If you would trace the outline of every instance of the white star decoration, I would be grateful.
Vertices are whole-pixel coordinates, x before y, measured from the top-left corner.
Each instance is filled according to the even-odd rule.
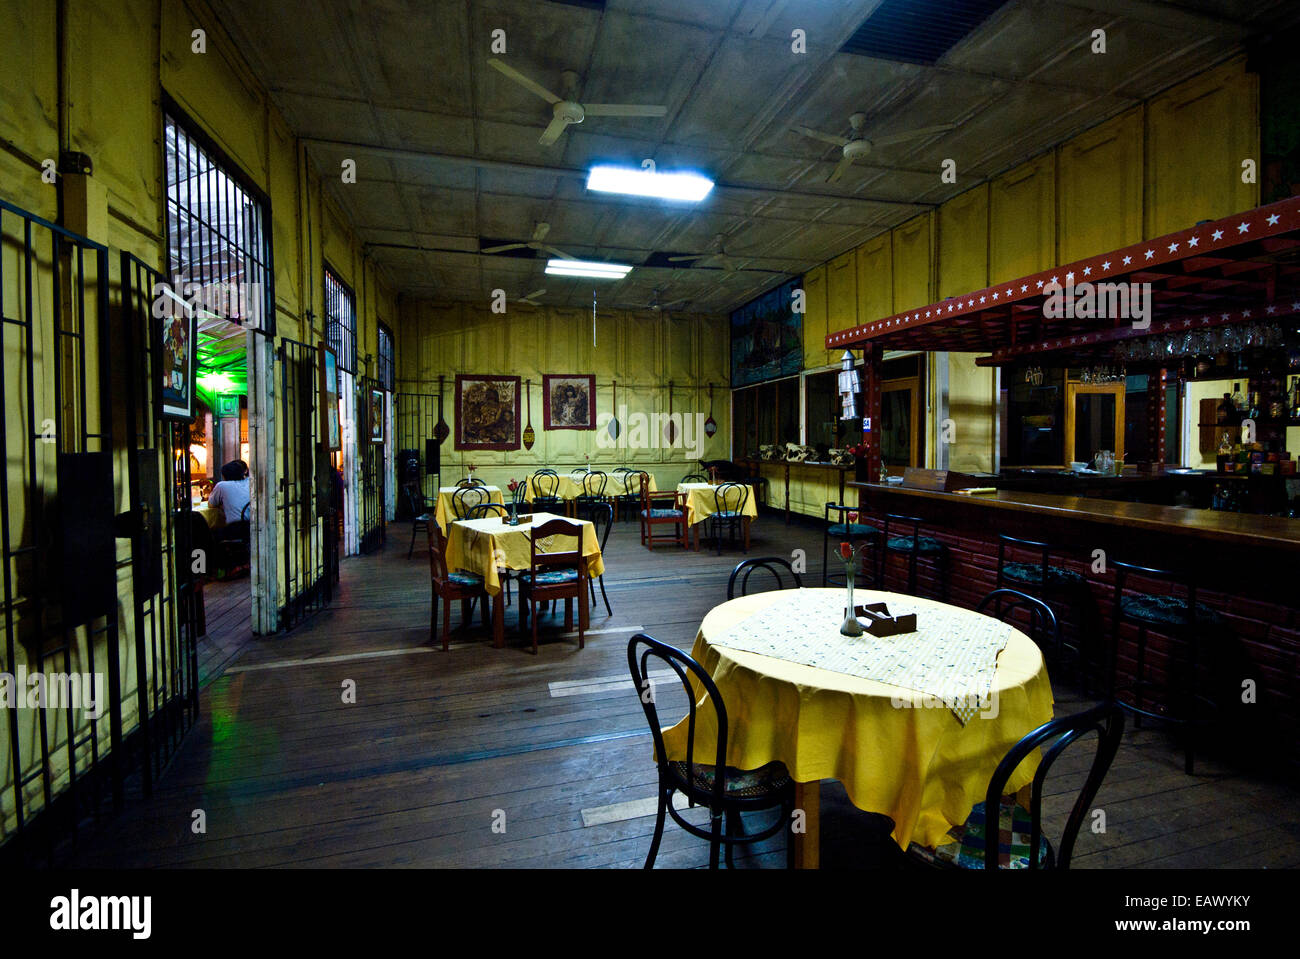
[[[1149,259],[1153,258],[1154,254],[1154,250],[1148,249],[1145,253],[1145,259]]]
[[[1239,235],[1248,232],[1249,227],[1248,223],[1243,221],[1243,222],[1239,224],[1238,229]]]
[[[1188,243],[1189,248],[1198,246],[1199,238],[1195,236],[1189,238]]]
[[[1277,214],[1272,214],[1267,218],[1268,225],[1272,226],[1277,224],[1279,217]]]
[[[1013,289],[1009,287],[1006,291],[1006,295],[1009,297],[1013,295]],[[1025,287],[1022,287],[1022,292],[1024,288]]]
[[[1111,265],[1111,261],[1107,260],[1101,264],[1101,269],[1104,271],[1109,270]]]
[[[1066,275],[1067,282],[1072,282],[1075,275],[1073,271],[1069,271]]]
[[[986,296],[982,296],[978,299],[981,304],[986,302]]]
[[[1027,284],[1022,284],[1021,289],[1022,293],[1027,291]],[[1041,281],[1039,285],[1041,286]]]
[[[1042,280],[1038,280],[1036,283],[1037,287],[1040,288],[1044,285]]]
[[[1169,245],[1169,252],[1176,252],[1179,246],[1178,242],[1174,242]]]
[[[1271,315],[1275,312],[1275,306],[1270,305],[1266,307],[1266,312]]]
[[[1123,265],[1130,265],[1132,258],[1130,255],[1126,255],[1123,259]]]
[[[1223,234],[1223,230],[1219,230],[1215,230],[1212,234],[1212,238],[1215,242],[1221,239]]]
[[[992,295],[992,298],[995,300],[999,298],[999,294],[995,291]]]
[[[1091,267],[1086,267],[1083,271],[1083,275],[1088,277],[1091,273]]]

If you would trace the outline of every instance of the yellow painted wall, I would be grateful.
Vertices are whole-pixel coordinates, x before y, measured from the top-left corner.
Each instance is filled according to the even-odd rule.
[[[57,216],[59,187],[41,181],[41,160],[58,158],[61,147],[88,154],[94,165],[89,208],[68,216],[91,224],[90,239],[111,246],[110,295],[114,311],[120,298],[118,252],[126,249],[157,269],[164,269],[161,93],[164,89],[270,199],[278,336],[316,343],[323,337],[320,250],[331,249],[343,262],[336,264],[357,291],[359,353],[377,353],[377,319],[395,317],[394,300],[361,252],[347,219],[322,200],[321,181],[272,103],[204,2],[158,4],[152,0],[122,0],[114,4],[74,3],[67,19],[66,135],[60,136],[55,6],[47,0],[15,0],[6,6],[0,49],[0,197],[50,220]],[[137,724],[132,610],[128,568],[118,573],[124,723],[127,733]],[[0,250],[6,280],[2,294],[7,313],[20,307],[14,217],[7,217]],[[13,829],[13,760],[6,728],[0,746],[0,841]],[[38,754],[33,711],[18,713],[24,774]],[[52,728],[55,790],[66,783],[62,720]],[[12,335],[3,340],[7,391],[16,389],[20,353]],[[117,509],[127,509],[125,450],[118,454]],[[207,53],[192,52],[191,32],[200,27],[208,31]],[[38,483],[48,488],[54,483],[52,460],[39,469]],[[28,813],[41,807],[39,778],[29,790]],[[84,634],[77,641],[73,668],[89,659]],[[51,304],[38,300],[35,314],[49,324]],[[5,412],[17,426],[21,406],[6,401]],[[7,449],[12,477],[22,472],[13,460],[20,448]],[[106,749],[109,725],[101,721],[101,753]],[[313,329],[302,318],[308,309],[319,319]],[[129,547],[121,540],[119,558],[129,559]],[[106,656],[102,647],[94,654],[101,670]],[[37,277],[48,277],[49,263],[43,263]],[[313,252],[310,264],[303,261],[309,245]],[[47,375],[40,388],[54,389]],[[12,445],[20,431],[7,431]],[[88,395],[93,412],[97,395]]]
[[[699,465],[689,458],[684,440],[699,437],[699,459],[729,459],[729,329],[726,317],[623,311],[598,311],[594,346],[590,310],[508,304],[505,314],[492,313],[489,305],[403,300],[399,306],[395,334],[398,344],[398,392],[437,394],[439,375],[446,377],[445,417],[453,432],[442,448],[443,483],[459,480],[471,462],[485,481],[500,485],[547,465],[563,473],[588,462],[607,471],[620,465],[654,473],[660,489],[670,488]],[[488,452],[455,450],[454,381],[456,373],[515,375],[531,382],[531,420],[537,438],[532,450]],[[597,431],[544,430],[542,374],[594,374],[596,378]],[[654,415],[669,413],[669,381],[672,385],[672,413],[693,417],[674,447],[634,448],[636,416],[643,417],[647,434]],[[615,380],[623,430],[620,447],[612,445],[604,428],[611,413]],[[719,428],[711,440],[699,429],[709,412],[708,384],[714,384],[713,416]],[[528,423],[528,404],[520,399],[521,419]]]

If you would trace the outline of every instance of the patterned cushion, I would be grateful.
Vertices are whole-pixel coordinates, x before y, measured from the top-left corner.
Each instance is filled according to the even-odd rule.
[[[578,575],[577,571],[573,569],[564,569],[562,570],[551,570],[540,573],[536,576],[536,583],[541,586],[554,585],[576,582]],[[518,575],[519,582],[526,584],[530,583],[534,580],[531,572],[523,572]]]
[[[788,770],[782,762],[774,761],[758,769],[744,771],[726,767],[725,795],[731,798],[754,799],[774,793],[790,784]],[[716,766],[697,764],[693,766],[692,784],[696,789],[711,792],[715,787]],[[669,766],[676,777],[684,784],[688,782],[685,762],[670,762]]]
[[[852,523],[850,524],[834,524],[829,527],[828,534],[834,537],[846,537],[850,535],[854,538],[868,538],[878,535],[878,530],[869,524]]]
[[[887,548],[892,551],[911,552],[913,539],[911,535],[891,536],[888,541]],[[944,547],[938,540],[929,537],[921,536],[918,539],[917,552],[924,554],[941,552]]]
[[[449,580],[453,585],[472,587],[483,585],[483,578],[478,574],[463,572],[453,572],[449,574]]]
[[[1144,622],[1168,625],[1185,625],[1188,620],[1186,600],[1182,598],[1141,594],[1136,596],[1121,598],[1121,611],[1124,616]],[[1223,620],[1215,610],[1198,602],[1196,606],[1196,616],[1199,623],[1207,625],[1219,625]]]
[[[651,518],[669,518],[680,519],[682,515],[681,511],[670,509],[652,509],[648,511],[642,510],[640,514],[644,517],[648,515]]]
[[[957,841],[941,845],[935,849],[929,849],[914,843],[909,847],[909,853],[933,865],[971,869],[985,869],[986,812],[985,802],[981,801],[972,810],[965,823],[950,829],[948,835]],[[1030,812],[1015,802],[1015,796],[1002,797],[999,807],[998,868],[1027,869],[1029,865],[1031,822]],[[1045,837],[1039,836],[1038,865],[1043,867],[1048,853],[1048,844]]]
[[[722,510],[711,515],[720,519],[728,519],[741,518],[745,515],[740,511]]]
[[[430,516],[427,512],[419,515],[415,517],[415,522],[429,522]]]
[[[1019,583],[1032,584],[1040,584],[1042,576],[1042,564],[1018,563],[1006,563],[1002,569],[1005,578]],[[1082,586],[1087,582],[1081,573],[1056,566],[1048,566],[1049,585],[1060,586]]]

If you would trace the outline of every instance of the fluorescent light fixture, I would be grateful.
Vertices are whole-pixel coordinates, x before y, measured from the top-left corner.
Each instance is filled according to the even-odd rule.
[[[587,185],[589,190],[651,197],[699,203],[712,189],[715,181],[696,173],[684,172],[663,172],[606,165],[599,165],[590,170]]]
[[[615,280],[622,279],[631,271],[632,266],[614,263],[551,258],[546,266],[545,273],[552,275],[583,277],[598,279]]]

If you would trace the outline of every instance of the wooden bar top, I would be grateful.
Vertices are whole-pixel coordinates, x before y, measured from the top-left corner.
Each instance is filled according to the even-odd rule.
[[[860,490],[869,496],[889,494],[970,505],[973,509],[1005,510],[1137,529],[1274,549],[1300,551],[1300,519],[1107,500],[1079,496],[1004,490],[993,494],[973,495],[904,488],[898,485],[851,481],[847,485]]]

